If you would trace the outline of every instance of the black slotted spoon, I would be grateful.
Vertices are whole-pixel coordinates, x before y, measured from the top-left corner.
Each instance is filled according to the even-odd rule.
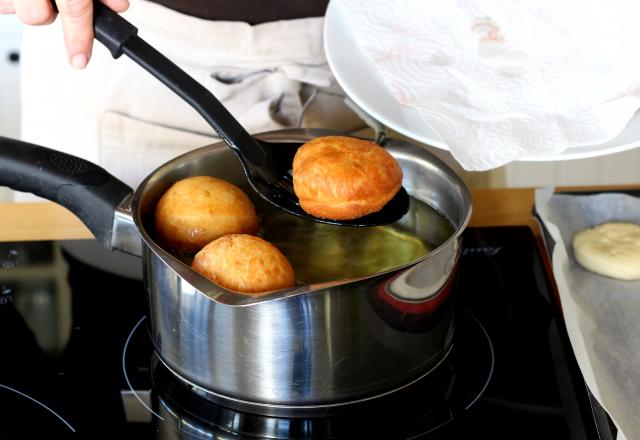
[[[209,124],[219,136],[234,152],[241,162],[248,181],[255,191],[268,202],[294,215],[318,222],[348,226],[375,226],[396,222],[408,212],[410,200],[407,193],[403,187],[380,211],[352,220],[335,220],[316,217],[307,213],[301,208],[294,192],[291,172],[293,157],[300,144],[262,142],[252,137],[216,98],[211,92],[137,35],[137,28],[102,3],[94,1],[94,30],[95,38],[109,49],[114,58],[126,55],[154,76],[196,110]]]

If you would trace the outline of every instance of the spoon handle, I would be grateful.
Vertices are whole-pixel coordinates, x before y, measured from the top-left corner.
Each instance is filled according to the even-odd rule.
[[[251,166],[253,172],[258,173],[270,184],[272,179],[267,177],[268,173],[260,173],[261,168],[268,167],[272,160],[268,153],[242,126],[213,94],[171,61],[137,35],[138,29],[124,18],[100,2],[94,1],[94,34],[96,39],[108,48],[115,59],[124,54],[150,73],[175,93],[198,112],[216,132],[219,136],[236,154],[245,166]]]

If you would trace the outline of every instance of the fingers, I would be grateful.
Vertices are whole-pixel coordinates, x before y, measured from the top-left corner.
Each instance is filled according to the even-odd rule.
[[[92,0],[57,0],[58,9],[62,20],[65,44],[69,61],[72,66],[79,69],[83,69],[87,64],[91,56],[93,41],[93,5]]]
[[[93,5],[92,0],[56,0],[63,26],[65,43],[69,60],[72,66],[79,69],[85,68],[91,56],[93,41]],[[116,12],[123,12],[129,7],[129,0],[103,0],[105,4]]]
[[[56,14],[49,0],[13,0],[13,7],[19,19],[24,23],[30,25],[41,25],[48,24],[54,21]]]
[[[15,9],[13,5],[13,1],[11,0],[0,0],[0,14],[15,14]]]
[[[92,0],[55,0],[61,17],[63,27],[65,44],[70,64],[75,67],[81,69],[86,66],[91,56],[93,41],[93,5]],[[39,25],[48,24],[54,21],[56,13],[49,0],[0,0],[0,14],[16,14],[23,23],[31,25]],[[100,0],[107,6],[116,12],[123,12],[129,8],[129,0]]]
[[[104,4],[116,12],[120,13],[125,11],[128,9],[129,5],[129,0],[101,0]]]

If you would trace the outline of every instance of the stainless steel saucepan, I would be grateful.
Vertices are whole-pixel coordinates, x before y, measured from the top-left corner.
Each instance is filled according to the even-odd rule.
[[[240,161],[222,142],[184,154],[154,171],[135,191],[90,162],[56,151],[0,137],[0,185],[33,193],[59,203],[75,213],[105,247],[118,249],[143,257],[145,288],[149,306],[149,331],[159,357],[171,371],[205,393],[267,413],[294,413],[298,410],[330,408],[396,391],[428,373],[444,359],[452,346],[454,331],[452,300],[449,290],[459,255],[461,235],[471,216],[471,200],[467,187],[445,164],[423,149],[402,141],[388,140],[383,145],[400,162],[404,175],[403,184],[412,198],[411,209],[397,224],[425,241],[443,243],[423,257],[382,273],[290,288],[257,298],[231,292],[207,280],[160,247],[154,240],[153,217],[156,203],[165,190],[177,180],[194,175],[212,175],[243,187],[258,205],[262,201],[248,186]],[[261,139],[280,143],[299,143],[320,135],[334,134],[322,130],[279,130],[256,136]],[[425,202],[447,218],[455,230],[449,237],[433,237],[437,232],[428,216],[419,210],[417,201]],[[275,208],[264,205],[258,210],[267,217]]]

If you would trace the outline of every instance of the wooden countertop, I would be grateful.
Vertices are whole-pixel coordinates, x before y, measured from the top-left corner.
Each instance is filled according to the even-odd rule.
[[[73,239],[92,238],[92,234],[77,217],[65,208],[52,202],[38,202],[36,203],[6,203],[0,204],[0,241],[19,241]]]
[[[92,234],[88,230],[71,212],[56,204],[49,202],[42,203],[8,203],[0,204],[0,241],[18,241],[91,238]],[[470,226],[490,226],[521,225],[528,226],[533,230],[535,235],[539,237],[539,227],[531,215],[534,202],[534,189],[479,189],[471,191],[474,205]],[[594,187],[562,188],[562,190],[601,190],[606,188]],[[607,187],[606,189],[627,189],[632,188],[627,186]]]

